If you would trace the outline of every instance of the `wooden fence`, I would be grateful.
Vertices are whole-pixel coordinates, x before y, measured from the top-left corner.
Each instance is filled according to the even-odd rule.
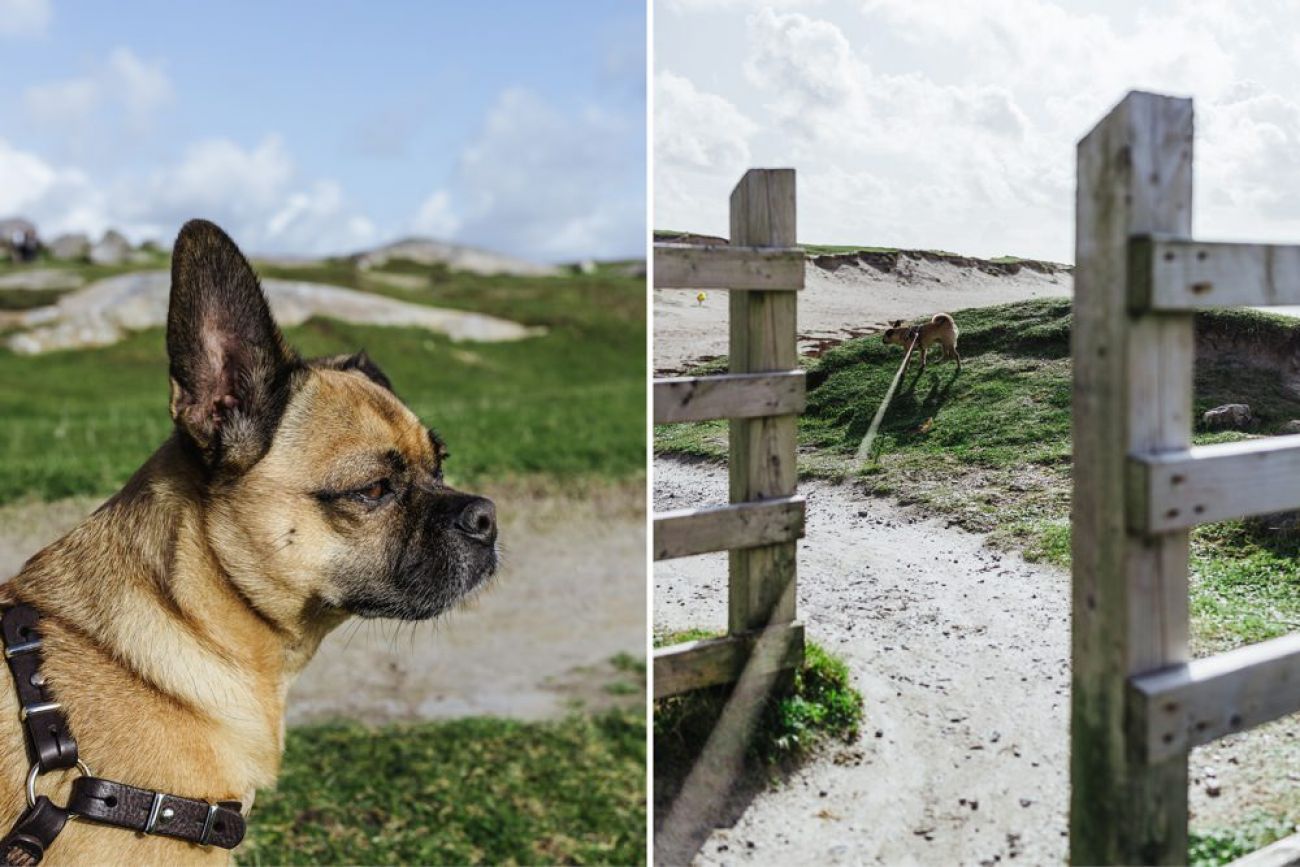
[[[653,281],[656,289],[727,290],[730,308],[730,372],[722,375],[657,379],[654,384],[654,422],[658,424],[730,419],[730,504],[655,514],[653,546],[655,560],[729,550],[729,614],[726,637],[680,644],[657,650],[654,659],[654,693],[656,698],[738,680],[742,672],[771,677],[802,664],[804,628],[795,620],[796,540],[804,534],[804,500],[796,494],[796,421],[805,404],[804,373],[798,369],[796,342],[796,292],[804,286],[804,255],[796,245],[795,172],[788,169],[751,169],[740,181],[730,197],[730,245],[655,244]]]
[[[1074,372],[1073,643],[1070,857],[1074,864],[1183,864],[1188,858],[1188,753],[1193,747],[1300,710],[1300,634],[1197,660],[1189,659],[1188,597],[1189,529],[1197,524],[1300,507],[1300,436],[1192,447],[1194,312],[1201,307],[1300,304],[1300,246],[1206,243],[1191,240],[1193,119],[1192,101],[1133,91],[1078,146],[1073,365]],[[1296,843],[1284,842],[1247,858],[1267,863]]]

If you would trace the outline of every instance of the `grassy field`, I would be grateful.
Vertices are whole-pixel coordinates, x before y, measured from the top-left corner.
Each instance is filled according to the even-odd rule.
[[[549,278],[480,277],[424,269],[428,288],[384,291],[410,301],[478,310],[549,328],[546,335],[510,343],[457,343],[422,330],[358,326],[330,320],[313,320],[286,333],[303,354],[318,355],[366,349],[390,376],[398,392],[426,422],[443,433],[451,448],[448,476],[457,483],[527,474],[546,476],[563,483],[590,477],[627,478],[644,473],[645,281],[613,273]],[[166,358],[161,328],[104,348],[23,357],[0,348],[0,503],[25,498],[51,499],[77,494],[106,494],[117,488],[168,435]],[[294,277],[356,285],[357,276],[350,266],[336,265],[294,270]]]
[[[1071,373],[1069,355],[1070,307],[1068,300],[1046,300],[957,312],[965,368],[959,376],[951,363],[935,363],[921,374],[916,366],[906,376],[885,417],[873,449],[875,460],[859,477],[869,491],[919,505],[966,528],[994,534],[994,542],[1021,548],[1032,558],[1065,565],[1069,556],[1069,510]],[[1249,522],[1235,521],[1200,527],[1193,535],[1193,623],[1197,652],[1205,653],[1290,632],[1300,623],[1300,572],[1295,563],[1296,543]],[[901,360],[901,351],[876,337],[847,341],[810,364],[808,410],[799,423],[800,468],[803,475],[838,479],[860,475],[852,459]],[[1280,373],[1219,362],[1197,364],[1195,413],[1223,403],[1245,401],[1251,405],[1261,434],[1278,433],[1289,419],[1300,418],[1300,400],[1286,388]],[[726,431],[723,422],[659,427],[656,434],[656,450],[714,457],[726,454]],[[1280,343],[1300,336],[1300,322],[1246,311],[1203,316],[1202,325]],[[1195,440],[1208,443],[1243,435],[1201,433]]]
[[[596,717],[576,716],[560,723],[532,723],[486,718],[369,729],[355,724],[294,728],[288,734],[283,771],[276,791],[259,793],[251,817],[249,835],[237,854],[237,863],[248,865],[321,864],[641,864],[645,863],[645,715],[639,709],[610,712]]]

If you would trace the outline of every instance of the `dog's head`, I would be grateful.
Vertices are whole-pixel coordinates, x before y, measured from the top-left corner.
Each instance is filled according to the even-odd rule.
[[[887,345],[897,345],[906,347],[911,337],[910,333],[912,329],[903,325],[904,321],[900,319],[891,322],[891,326],[885,330],[882,336],[883,342]]]
[[[421,620],[446,610],[493,574],[497,565],[495,508],[490,500],[451,489],[442,481],[447,448],[395,395],[388,379],[364,353],[305,361],[289,348],[277,326],[251,267],[232,241],[216,225],[198,220],[185,224],[175,244],[167,335],[171,380],[171,412],[183,450],[192,456],[202,500],[204,542],[250,605],[275,622],[294,622],[322,611]]]

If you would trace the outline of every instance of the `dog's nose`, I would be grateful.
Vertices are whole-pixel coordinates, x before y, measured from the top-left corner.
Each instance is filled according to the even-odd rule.
[[[492,501],[481,497],[475,497],[469,501],[455,521],[456,528],[471,538],[484,544],[491,544],[495,542],[497,534],[495,507]]]

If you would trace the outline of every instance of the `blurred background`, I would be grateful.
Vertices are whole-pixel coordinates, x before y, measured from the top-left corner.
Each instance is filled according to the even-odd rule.
[[[170,432],[164,338],[170,244],[183,221],[202,216],[221,224],[250,256],[289,340],[309,356],[367,348],[404,398],[450,444],[449,482],[495,497],[502,518],[506,565],[495,586],[471,607],[432,624],[352,623],[333,634],[291,693],[286,766],[277,792],[260,793],[242,863],[640,862],[644,860],[645,448],[645,2],[343,3],[100,4],[65,0],[0,0],[0,506],[0,579],[73,525],[124,482]]]

